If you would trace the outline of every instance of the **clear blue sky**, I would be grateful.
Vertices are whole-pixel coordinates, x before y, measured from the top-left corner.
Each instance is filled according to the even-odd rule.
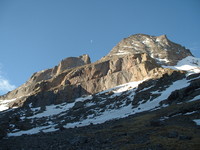
[[[72,56],[78,56],[84,54],[89,54],[92,60],[95,61],[104,56],[122,39],[132,34],[141,33],[158,36],[166,33],[169,39],[190,49],[196,57],[200,57],[200,0],[0,0],[0,94],[5,93],[8,88],[13,89],[12,84],[17,87],[25,82],[34,72],[53,67],[58,64],[61,59]],[[6,90],[2,85],[8,86]]]

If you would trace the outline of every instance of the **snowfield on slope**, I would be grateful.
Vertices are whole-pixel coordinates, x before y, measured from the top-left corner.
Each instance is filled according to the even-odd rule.
[[[192,56],[189,56],[181,60],[176,64],[178,65],[172,66],[164,66],[162,67],[169,68],[176,70],[181,70],[186,71],[190,74],[196,73],[200,73],[200,58],[196,58]]]
[[[105,121],[122,118],[126,117],[133,114],[141,112],[155,109],[159,108],[160,104],[159,103],[163,100],[164,100],[175,90],[177,90],[188,86],[189,85],[188,80],[184,79],[183,80],[179,80],[175,82],[163,92],[162,92],[160,96],[155,99],[151,101],[149,100],[145,103],[140,103],[140,105],[136,108],[132,108],[132,105],[130,104],[127,106],[120,108],[121,109],[108,110],[104,112],[98,116],[93,118],[93,117],[77,122],[65,125],[64,127],[68,128],[72,128],[76,126],[78,127],[80,126],[84,126],[88,125],[92,123],[95,124],[104,123]],[[135,89],[134,88],[131,92],[131,96],[137,90]]]
[[[185,87],[189,85],[189,84],[188,80],[184,79],[175,82],[171,85],[164,91],[160,92],[161,95],[153,100],[149,100],[142,104],[142,100],[136,108],[133,108],[132,103],[128,105],[125,104],[127,100],[123,100],[122,103],[121,107],[113,109],[105,109],[105,111],[101,111],[96,109],[94,110],[96,115],[88,115],[87,118],[81,118],[79,121],[66,123],[63,127],[66,128],[71,128],[85,126],[92,124],[100,124],[110,120],[122,118],[126,117],[130,115],[145,111],[149,111],[161,108],[166,106],[160,106],[160,102],[165,99],[170,95],[172,91],[180,89]],[[76,102],[81,101],[85,101],[87,100],[85,107],[90,106],[89,104],[92,103],[88,100],[92,100],[92,96],[87,96],[89,97],[80,98],[76,99],[75,102],[67,104],[68,103],[64,103],[57,105],[53,105],[47,106],[45,111],[41,113],[38,113],[28,118],[31,119],[35,119],[45,117],[49,117],[49,118],[57,115],[61,115],[61,113],[65,112],[74,106]],[[101,97],[101,95],[105,94],[106,92],[113,91],[112,98],[119,97],[122,93],[126,92],[128,95],[126,99],[132,97],[132,100],[134,96],[138,86],[142,81],[138,81],[140,82],[133,82],[121,85],[116,87],[109,90],[104,91],[97,94],[96,95]],[[24,131],[20,130],[18,130],[14,132],[8,133],[8,136],[20,136],[24,134],[35,134],[41,132],[52,132],[60,129],[55,129],[55,126],[59,124],[52,122],[51,123],[50,125],[42,126],[38,126],[29,130]],[[37,109],[33,108],[32,109],[37,111]],[[22,116],[21,119],[22,119],[26,118]]]

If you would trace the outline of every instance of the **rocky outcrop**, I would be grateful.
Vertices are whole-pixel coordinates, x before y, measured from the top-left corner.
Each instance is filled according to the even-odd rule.
[[[58,66],[56,66],[53,68],[41,71],[34,74],[32,76],[30,80],[32,82],[39,82],[43,80],[47,80],[52,78],[58,75],[64,71],[70,69],[81,66],[88,64],[90,64],[91,63],[90,58],[88,55],[81,55],[83,56],[75,57],[70,57],[66,58],[60,62]]]
[[[30,96],[31,95],[36,93],[42,89],[44,89],[46,85],[48,80],[55,78],[58,79],[60,77],[59,74],[66,70],[69,70],[76,67],[92,63],[90,61],[90,57],[87,55],[81,55],[83,56],[75,57],[69,57],[61,61],[58,66],[52,67],[54,68],[44,70],[34,73],[28,81],[16,89],[6,94],[7,95],[0,96],[0,99],[9,99],[18,98],[22,99],[22,97]],[[58,78],[57,77],[58,75]]]
[[[65,70],[73,68],[87,64],[90,64],[91,63],[90,58],[88,55],[83,55],[79,57],[69,57],[61,61],[59,65],[57,66],[59,67],[55,67],[52,71],[55,75],[57,75],[64,71]]]
[[[128,54],[132,54],[145,53],[149,54],[152,58],[156,59],[159,63],[166,65],[174,65],[180,60],[188,56],[192,56],[191,52],[187,49],[184,47],[169,40],[166,35],[156,36],[152,36],[141,34],[136,34],[124,39],[117,44],[111,51],[108,55],[110,57],[117,55],[119,56],[123,56]]]

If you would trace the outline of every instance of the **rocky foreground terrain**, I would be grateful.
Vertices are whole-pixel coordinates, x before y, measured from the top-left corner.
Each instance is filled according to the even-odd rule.
[[[200,59],[193,56],[189,50],[182,46],[171,41],[164,35],[159,37],[141,34],[136,34],[122,40],[105,56],[96,62],[91,63],[89,55],[83,55],[79,57],[70,57],[63,60],[55,67],[35,73],[32,76],[27,82],[14,90],[0,97],[0,149],[64,149],[76,150],[79,149],[93,150],[104,149],[123,149],[166,150],[170,149],[185,150],[191,149],[192,150],[199,149],[200,145]]]

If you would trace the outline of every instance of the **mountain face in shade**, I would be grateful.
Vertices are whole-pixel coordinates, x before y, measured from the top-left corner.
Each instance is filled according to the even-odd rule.
[[[89,55],[83,55],[79,57],[71,57],[63,59],[58,65],[52,68],[34,73],[27,82],[16,89],[4,95],[0,96],[0,144],[3,149],[100,149],[171,149],[175,148],[182,149],[195,149],[199,147],[200,131],[198,125],[200,125],[200,59],[194,57],[189,50],[178,44],[171,42],[165,35],[157,36],[159,37],[141,34],[136,34],[122,40],[105,56],[96,62],[91,63]]]

